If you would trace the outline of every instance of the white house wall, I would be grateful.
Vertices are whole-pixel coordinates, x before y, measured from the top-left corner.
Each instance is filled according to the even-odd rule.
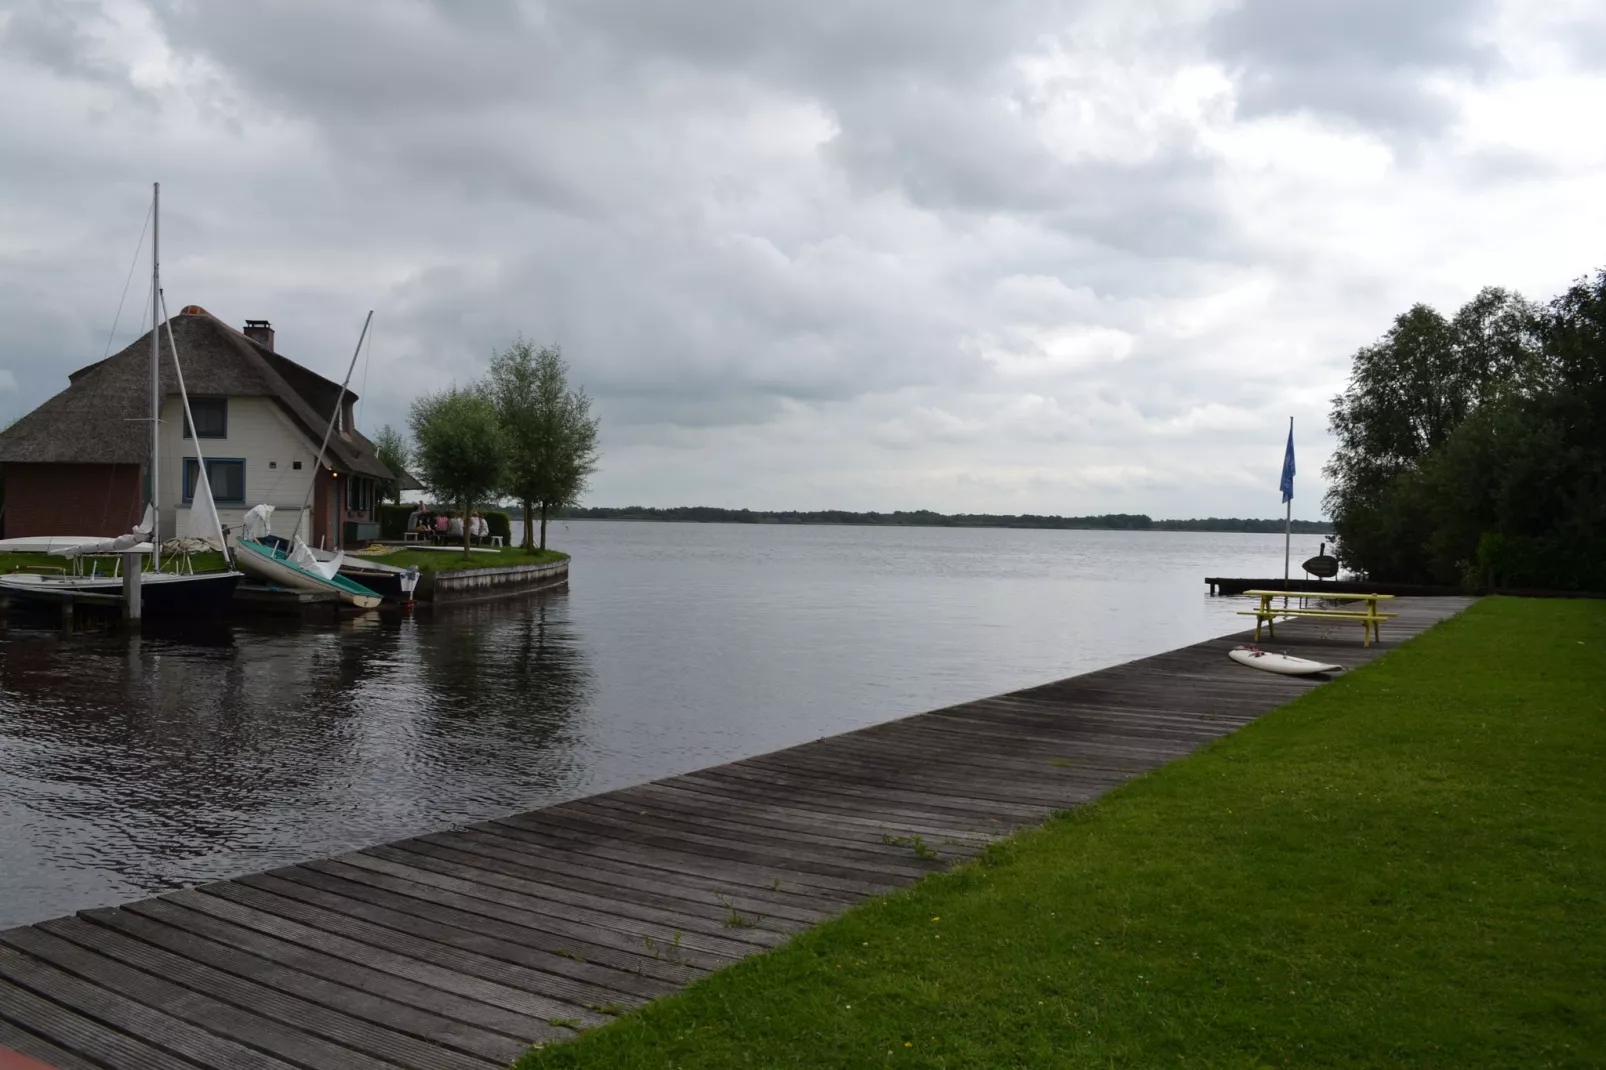
[[[246,509],[262,502],[276,507],[271,521],[274,533],[289,537],[296,527],[298,515],[314,474],[316,445],[308,442],[273,400],[260,397],[231,397],[228,403],[227,438],[201,438],[198,445],[207,459],[244,459],[246,501],[239,505],[218,505],[220,521],[237,533]],[[194,528],[182,499],[182,458],[195,456],[196,441],[183,438],[182,404],[177,397],[166,399],[163,409],[160,466],[160,529],[163,539],[205,530],[211,525],[203,504]],[[293,465],[300,460],[300,471]]]

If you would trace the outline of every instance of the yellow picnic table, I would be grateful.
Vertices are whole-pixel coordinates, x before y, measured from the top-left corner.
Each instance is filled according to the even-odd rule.
[[[1257,610],[1240,611],[1240,615],[1252,615],[1256,617],[1255,640],[1259,641],[1262,624],[1266,626],[1271,637],[1275,638],[1275,618],[1280,617],[1302,617],[1320,619],[1356,620],[1363,624],[1363,645],[1369,646],[1375,637],[1380,639],[1379,625],[1383,620],[1393,618],[1396,614],[1379,612],[1378,602],[1393,599],[1394,595],[1372,593],[1368,594],[1329,594],[1324,592],[1257,590],[1244,591],[1245,596],[1258,597],[1260,601]],[[1366,608],[1364,612],[1354,610],[1291,608],[1286,605],[1278,609],[1272,606],[1273,599],[1308,598],[1313,597],[1365,602]]]

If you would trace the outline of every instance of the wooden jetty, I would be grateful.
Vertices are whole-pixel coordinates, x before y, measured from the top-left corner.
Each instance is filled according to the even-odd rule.
[[[1037,687],[930,712],[685,775],[315,861],[0,932],[0,1045],[61,1069],[146,1067],[338,1070],[505,1067],[531,1042],[553,1042],[657,997],[874,896],[977,853],[987,842],[1101,793],[1231,731],[1319,683],[1245,669],[1225,656],[1242,633]],[[1285,623],[1272,649],[1356,667],[1464,607],[1466,598],[1397,599],[1379,645],[1363,650],[1350,629],[1308,620]]]
[[[1369,580],[1292,578],[1287,583],[1281,578],[1206,577],[1204,581],[1212,595],[1235,596],[1251,590],[1268,590],[1298,592],[1318,597],[1339,598],[1345,595],[1371,594],[1386,594],[1398,597],[1451,597],[1472,598],[1495,594],[1514,597],[1537,598],[1604,598],[1606,593],[1510,587],[1466,587],[1374,582]]]

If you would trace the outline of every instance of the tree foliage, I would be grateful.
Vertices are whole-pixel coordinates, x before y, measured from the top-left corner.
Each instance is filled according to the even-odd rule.
[[[380,494],[382,501],[397,502],[401,500],[401,477],[410,463],[411,457],[409,447],[404,434],[387,424],[376,434],[374,441],[378,458],[397,478],[381,483]]]
[[[1399,317],[1383,340],[1356,353],[1350,386],[1335,399],[1331,424],[1339,445],[1326,471],[1332,481],[1327,502],[1347,565],[1374,578],[1399,581],[1567,588],[1606,588],[1606,310],[1606,271],[1540,307],[1504,290],[1486,289],[1448,320],[1421,304]]]
[[[523,505],[525,517],[525,546],[530,547],[535,536],[529,520],[536,511],[540,512],[539,547],[545,549],[548,516],[552,511],[577,504],[596,468],[598,420],[590,414],[590,400],[583,391],[568,387],[568,368],[557,346],[536,347],[520,338],[504,351],[494,354],[483,390],[494,402],[509,449],[505,494]]]
[[[409,420],[415,444],[414,457],[418,477],[440,501],[451,503],[464,519],[464,550],[468,553],[471,537],[468,516],[471,509],[500,497],[506,473],[507,442],[494,404],[480,389],[451,389],[419,398],[412,406]]]

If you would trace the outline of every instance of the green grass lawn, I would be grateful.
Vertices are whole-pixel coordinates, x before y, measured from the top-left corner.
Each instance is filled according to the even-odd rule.
[[[421,571],[433,571],[469,568],[502,567],[521,565],[543,564],[566,560],[569,555],[551,549],[527,552],[517,547],[499,548],[497,553],[472,552],[466,555],[461,552],[451,553],[438,550],[401,549],[381,555],[352,554],[354,560],[368,559],[399,567],[418,566]]]
[[[1606,601],[1532,601],[1488,600],[1369,666],[1326,685],[1230,737],[994,849],[982,860],[867,905],[574,1041],[527,1054],[520,1069],[663,1067],[1260,1067],[1265,1066],[1600,1067],[1606,1054]]]

